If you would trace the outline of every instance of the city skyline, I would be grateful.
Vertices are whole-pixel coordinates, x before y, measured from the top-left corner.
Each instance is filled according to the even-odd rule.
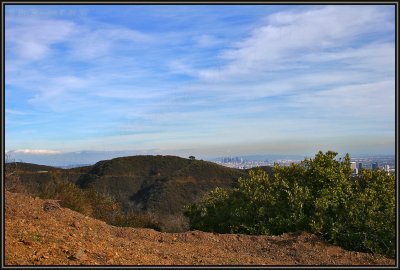
[[[319,150],[329,150],[356,155],[365,154],[395,154],[395,5],[252,5],[194,6],[86,5],[22,6],[5,5],[5,145],[8,152],[47,156],[83,151],[129,151],[140,154],[171,154],[185,157],[192,155],[206,158],[225,155],[278,154],[295,154],[312,156]]]

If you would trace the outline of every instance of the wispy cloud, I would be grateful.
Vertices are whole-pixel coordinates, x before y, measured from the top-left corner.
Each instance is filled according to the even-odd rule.
[[[394,120],[395,98],[395,93],[393,90],[395,87],[395,82],[392,80],[364,84],[348,85],[324,90],[317,93],[293,96],[291,102],[295,106],[302,107],[303,110],[313,109],[309,112],[322,116],[327,113],[331,116],[335,117],[342,116],[354,119],[371,121],[378,120],[382,122]]]
[[[47,56],[51,53],[51,47],[68,39],[77,29],[77,25],[73,22],[65,20],[59,20],[44,18],[31,17],[27,16],[25,17],[19,16],[17,17],[7,16],[6,21],[6,30],[5,32],[8,48],[11,54],[15,55],[15,58],[29,61],[40,60]]]
[[[385,5],[329,6],[265,6],[181,6],[175,10],[165,6],[117,6],[106,17],[103,9],[91,7],[86,17],[38,16],[6,16],[6,132],[8,149],[65,149],[79,149],[87,147],[94,149],[160,149],[218,149],[217,145],[246,146],[253,152],[263,144],[272,146],[274,142],[283,149],[291,140],[301,143],[311,138],[322,145],[327,145],[329,135],[346,137],[348,141],[371,134],[387,138],[394,133],[394,53],[394,8]],[[285,138],[285,142],[278,142],[277,138]],[[114,12],[124,8],[126,12]]]
[[[393,23],[388,21],[387,10],[382,10],[375,6],[328,6],[297,13],[291,12],[282,12],[271,15],[267,18],[267,24],[253,30],[247,38],[236,42],[233,49],[223,51],[219,56],[228,62],[223,68],[203,70],[199,75],[205,79],[224,80],[228,78],[238,80],[252,78],[258,75],[264,75],[277,70],[289,70],[298,68],[303,69],[308,67],[307,63],[298,63],[304,54],[319,52],[326,52],[333,49],[338,50],[347,49],[343,46],[354,46],[354,42],[366,33],[371,34],[381,31],[393,31]],[[358,54],[358,50],[353,48],[352,53]],[[322,62],[327,60],[323,58],[317,59]],[[387,58],[392,56],[386,53]]]
[[[224,42],[224,40],[220,38],[211,35],[203,34],[193,38],[193,39],[198,46],[201,47],[212,47],[220,44]]]
[[[125,50],[134,44],[140,44],[147,43],[154,41],[154,37],[136,30],[123,27],[110,26],[98,27],[97,24],[93,30],[93,26],[81,29],[77,32],[75,37],[70,41],[71,51],[71,55],[76,58],[88,60],[106,56],[116,50]]]

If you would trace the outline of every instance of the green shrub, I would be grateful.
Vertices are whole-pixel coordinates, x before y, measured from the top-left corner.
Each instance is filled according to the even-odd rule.
[[[73,183],[67,180],[64,175],[56,171],[51,173],[52,175],[52,180],[45,185],[39,193],[39,197],[46,199],[53,199],[60,200],[60,205],[73,210],[103,221],[111,225],[122,227],[136,227],[151,228],[156,230],[160,230],[160,225],[149,214],[132,212],[125,214],[122,210],[121,205],[111,196],[97,192],[94,187],[91,186],[83,190]]]
[[[260,169],[250,171],[248,178],[240,178],[237,188],[227,189],[217,188],[207,195],[200,203],[187,206],[185,213],[189,220],[190,228],[221,233],[239,233],[272,235],[301,230],[308,231],[322,236],[333,244],[339,245],[351,250],[366,251],[383,254],[394,257],[395,251],[395,178],[382,171],[363,170],[358,176],[352,177],[350,166],[350,158],[348,154],[341,160],[335,160],[337,153],[330,151],[324,153],[320,151],[316,155],[314,159],[305,159],[299,164],[293,164],[286,167],[275,164],[272,178]]]
[[[89,201],[84,191],[78,187],[78,186],[64,178],[62,174],[56,171],[51,172],[52,179],[53,180],[44,185],[43,189],[40,191],[39,196],[45,199],[53,199],[60,200],[60,205],[64,207],[69,208],[80,213],[89,214],[91,210],[91,206]]]

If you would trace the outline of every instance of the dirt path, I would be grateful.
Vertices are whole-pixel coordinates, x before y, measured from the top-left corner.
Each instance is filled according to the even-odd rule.
[[[68,209],[58,207],[56,203],[14,193],[6,192],[5,219],[5,265],[296,265],[394,265],[396,261],[376,255],[356,252],[350,252],[329,244],[308,233],[299,233],[285,234],[278,236],[251,236],[236,234],[217,234],[194,231],[182,233],[162,233],[149,229],[121,228],[108,225],[101,221],[90,218]]]

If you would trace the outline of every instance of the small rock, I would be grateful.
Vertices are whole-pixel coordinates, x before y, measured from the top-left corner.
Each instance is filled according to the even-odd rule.
[[[35,256],[36,254],[36,258],[38,258],[38,259],[44,256],[45,252],[45,251],[46,250],[42,249],[38,251],[36,251]]]
[[[71,256],[69,258],[73,260],[85,260],[89,257],[85,254],[84,250],[85,251],[84,249],[80,248],[78,251]]]
[[[28,246],[32,245],[32,242],[28,240],[24,239],[23,239],[19,241],[26,245],[30,245]]]
[[[106,254],[106,258],[107,256],[109,258],[114,256],[114,254],[110,251],[109,250]]]
[[[75,221],[73,221],[71,225],[73,227],[77,229],[80,229],[81,227],[79,223]]]
[[[67,252],[69,250],[67,246],[60,245],[62,246],[58,247],[64,252]]]
[[[61,207],[57,201],[45,201],[43,205],[43,210],[47,212],[50,211],[58,210],[62,208]]]

